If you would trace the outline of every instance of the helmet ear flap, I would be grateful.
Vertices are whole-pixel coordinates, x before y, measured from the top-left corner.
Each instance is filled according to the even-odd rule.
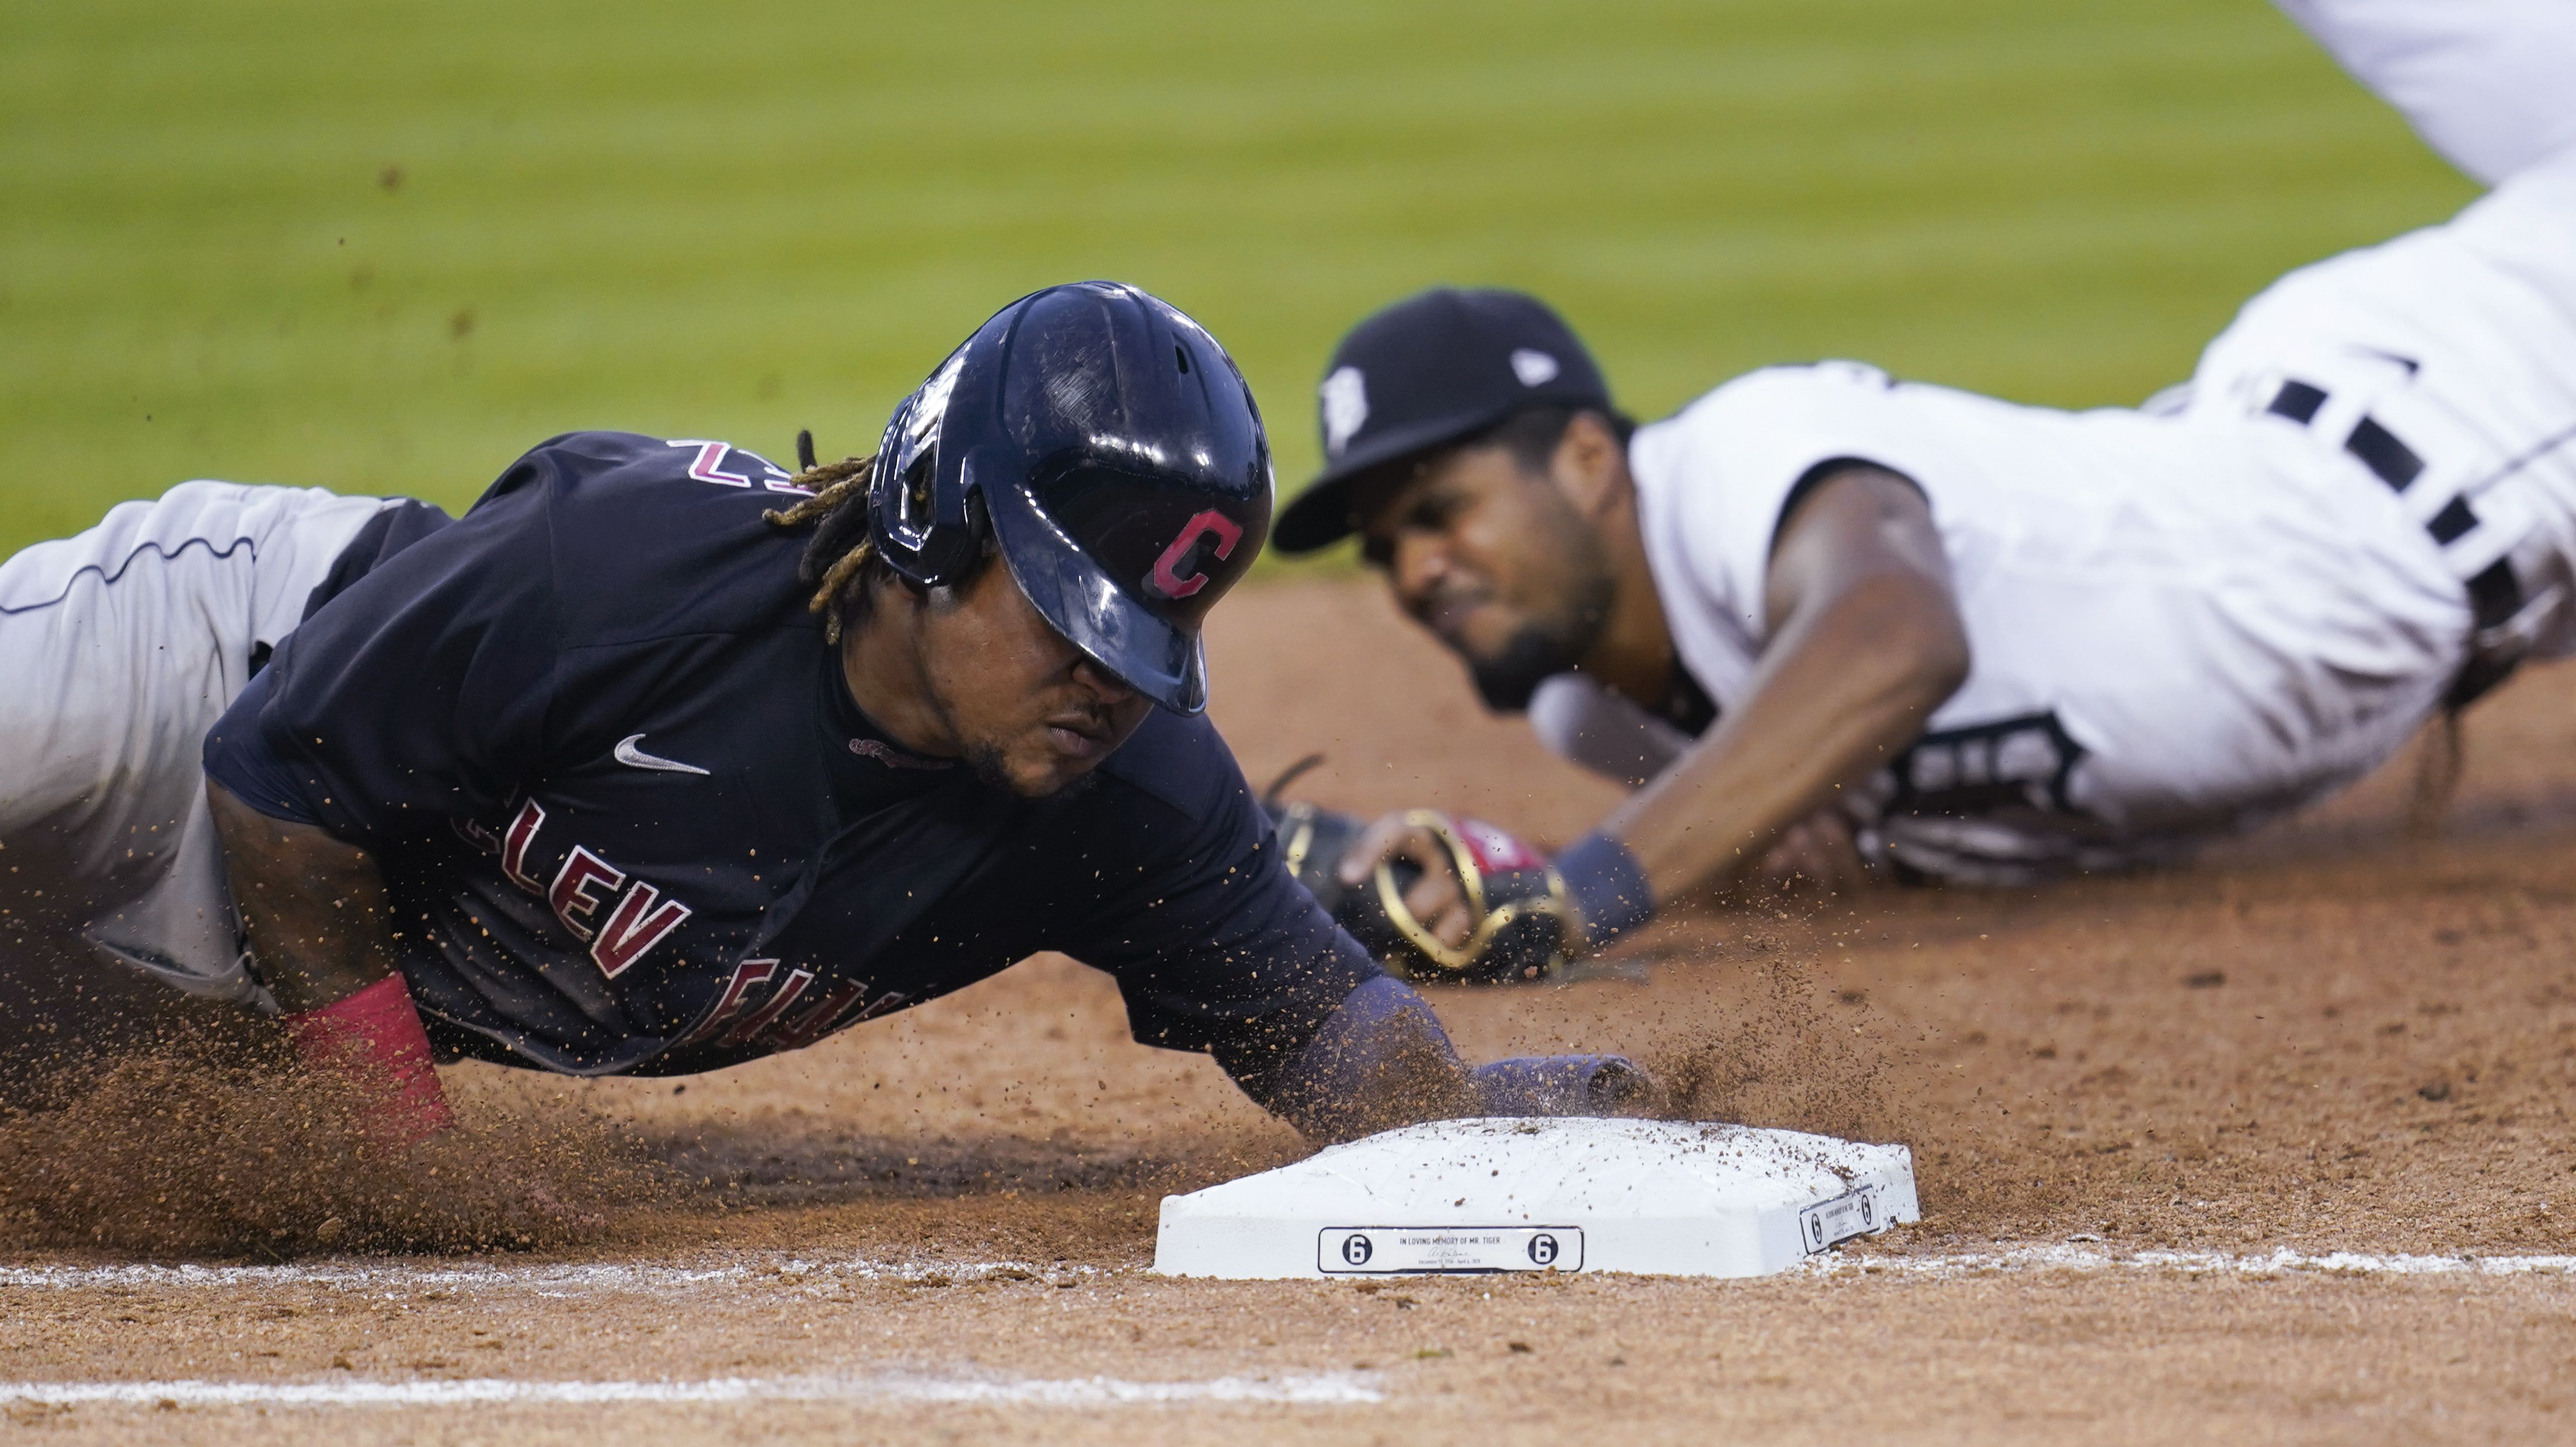
[[[920,521],[902,517],[904,497],[885,498],[869,509],[871,540],[896,573],[919,588],[933,588],[963,583],[975,570],[993,533],[987,506],[980,490],[969,490],[964,497],[961,519],[944,521],[934,515],[913,514]],[[882,485],[889,492],[907,486],[904,479],[895,478]],[[883,519],[891,512],[899,519],[897,528],[888,528]]]
[[[889,445],[870,484],[867,509],[870,537],[877,551],[900,576],[920,588],[939,587],[962,581],[973,569],[991,532],[989,515],[980,492],[968,476],[954,515],[942,517],[940,448],[936,439],[898,451],[893,441],[904,428],[911,408],[909,404],[889,429]]]
[[[978,527],[979,504],[971,471],[972,457],[949,429],[949,407],[961,376],[965,375],[979,338],[969,338],[900,406],[889,421],[866,499],[870,536],[877,552],[898,575],[918,587],[938,587],[963,580],[979,556],[989,524]]]
[[[968,491],[964,504],[965,522],[961,552],[963,560],[962,571],[971,571],[983,555],[994,534],[989,511],[981,489]]]

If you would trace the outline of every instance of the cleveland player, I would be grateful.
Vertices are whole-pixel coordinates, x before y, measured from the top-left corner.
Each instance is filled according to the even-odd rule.
[[[2311,0],[2291,12],[2491,193],[2448,223],[2293,273],[2252,301],[2207,351],[2190,383],[2139,411],[2056,412],[1898,380],[1851,362],[1764,370],[1723,385],[1669,420],[1631,430],[1582,346],[1550,310],[1512,292],[1433,290],[1371,316],[1342,342],[1320,390],[1327,472],[1280,517],[1278,546],[1301,553],[1356,530],[1404,609],[1462,657],[1490,706],[1521,710],[1559,751],[1640,787],[1633,798],[1546,869],[1494,831],[1394,815],[1354,841],[1308,810],[1286,822],[1308,877],[1358,929],[1391,914],[1413,960],[1472,974],[1525,975],[1643,921],[1659,902],[1744,875],[1776,850],[1812,873],[1840,854],[1897,874],[2007,883],[2152,862],[2298,807],[2359,778],[2441,710],[2464,708],[2528,660],[2576,652],[2576,92],[2576,7],[2537,4]]]
[[[12,751],[0,766],[0,842],[32,947],[93,949],[92,986],[132,964],[193,992],[274,1009],[309,1057],[371,1080],[387,1137],[412,1140],[447,1122],[433,1054],[582,1075],[702,1072],[789,1048],[965,986],[1041,949],[1063,950],[1117,977],[1138,1040],[1212,1055],[1258,1102],[1322,1136],[1432,1115],[1604,1110],[1641,1082],[1615,1058],[1550,1057],[1465,1069],[1420,997],[1381,972],[1287,875],[1227,750],[1208,722],[1200,622],[1261,549],[1271,510],[1271,463],[1257,410],[1231,358],[1194,321],[1136,289],[1094,282],[1036,292],[988,320],[899,408],[874,459],[787,470],[722,441],[592,432],[555,437],[518,460],[460,520],[419,505],[202,483],[116,512],[92,535],[30,550],[0,569],[0,648],[11,664]]]

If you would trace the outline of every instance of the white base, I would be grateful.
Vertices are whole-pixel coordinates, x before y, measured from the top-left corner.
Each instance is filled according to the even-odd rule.
[[[1909,1151],[1904,1146],[1860,1144],[1803,1133],[1728,1125],[1593,1119],[1486,1118],[1421,1124],[1331,1147],[1299,1163],[1161,1201],[1156,1273],[1250,1279],[1540,1270],[1744,1277],[1778,1272],[1842,1240],[1920,1218]]]

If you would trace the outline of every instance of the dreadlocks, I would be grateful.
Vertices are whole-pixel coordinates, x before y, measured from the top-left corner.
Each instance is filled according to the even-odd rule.
[[[814,494],[786,509],[765,511],[764,518],[775,527],[794,528],[817,524],[800,561],[798,580],[816,588],[807,603],[808,612],[823,615],[827,642],[838,644],[845,614],[857,599],[848,596],[873,554],[868,523],[867,497],[875,457],[858,457],[817,465],[810,431],[800,431],[797,442],[800,470],[791,483]]]

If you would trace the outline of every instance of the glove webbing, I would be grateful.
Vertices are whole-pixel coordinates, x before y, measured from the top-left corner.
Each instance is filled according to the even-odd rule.
[[[1391,860],[1378,864],[1373,881],[1379,902],[1395,928],[1413,948],[1437,968],[1462,974],[1475,968],[1495,936],[1521,918],[1546,915],[1559,921],[1558,940],[1582,936],[1575,910],[1560,873],[1551,866],[1542,870],[1548,894],[1510,901],[1489,909],[1483,882],[1483,863],[1446,814],[1417,808],[1404,814],[1407,825],[1432,832],[1447,850],[1477,924],[1465,944],[1454,948],[1443,944],[1407,906]],[[1309,822],[1290,846],[1291,861],[1302,858],[1302,846],[1312,834]],[[1566,964],[1562,945],[1550,951],[1548,969],[1553,970]]]

